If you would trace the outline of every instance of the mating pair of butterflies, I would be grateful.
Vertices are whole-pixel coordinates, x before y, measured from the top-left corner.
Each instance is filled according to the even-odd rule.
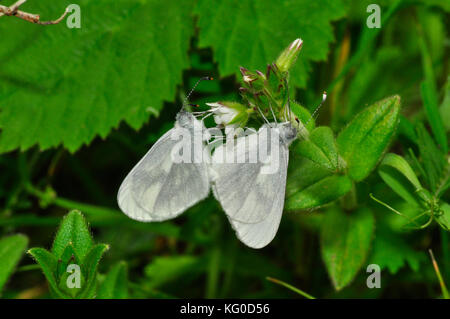
[[[232,154],[243,152],[247,154],[236,154],[247,159],[249,154],[256,151],[259,144],[253,141],[258,139],[260,143],[269,143],[270,134],[263,134],[261,129],[249,135],[237,137],[231,146],[226,143],[216,147],[212,156],[206,150],[206,139],[202,140],[200,149],[192,145],[194,159],[191,163],[177,162],[173,160],[172,152],[178,141],[172,138],[185,129],[194,134],[206,132],[204,124],[187,111],[182,110],[177,114],[175,126],[161,137],[131,171],[124,180],[118,192],[118,203],[122,211],[131,218],[142,222],[162,221],[174,218],[198,202],[206,198],[212,188],[215,198],[219,201],[239,239],[248,246],[254,248],[262,248],[271,242],[275,236],[279,226],[284,205],[286,180],[289,155],[289,144],[296,139],[297,131],[290,123],[268,123],[264,127],[278,136],[280,141],[267,150],[267,158],[255,162],[229,163],[223,161],[223,155],[231,150]],[[277,170],[271,174],[263,173],[264,167],[274,164],[276,160]],[[252,139],[252,134],[258,134],[257,139]],[[246,143],[244,148],[242,143]]]

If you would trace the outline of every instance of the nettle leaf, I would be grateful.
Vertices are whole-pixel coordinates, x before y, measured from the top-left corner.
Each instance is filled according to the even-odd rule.
[[[339,153],[346,162],[349,177],[356,181],[360,181],[367,177],[381,158],[391,139],[398,122],[400,107],[400,96],[393,96],[377,102],[360,112],[355,117],[340,133],[337,138],[337,142]]]
[[[66,298],[66,296],[60,291],[58,283],[55,275],[57,270],[58,261],[56,257],[50,252],[43,248],[31,248],[28,252],[36,261],[39,265],[45,276],[49,284],[51,293],[59,298]]]
[[[304,43],[297,62],[291,71],[291,81],[294,86],[305,86],[307,75],[313,61],[324,61],[327,57],[329,44],[334,38],[331,22],[343,17],[346,11],[340,1],[331,0],[267,1],[240,0],[222,1],[212,6],[209,0],[199,0],[195,8],[195,12],[198,16],[199,36],[199,47],[206,47],[213,46],[214,58],[218,63],[219,71],[222,77],[238,73],[238,66],[244,66],[249,69],[264,69],[268,61],[274,61],[287,44],[299,37],[303,39]]]
[[[125,262],[120,262],[115,265],[112,268],[108,273],[99,288],[98,295],[97,297],[100,299],[126,299],[128,296],[128,287],[127,270],[127,266]]]
[[[339,290],[350,284],[357,274],[367,257],[375,228],[375,222],[373,214],[371,210],[365,207],[347,213],[341,210],[337,207],[334,207],[325,213],[325,217],[323,223],[320,236],[321,242],[321,254],[332,282],[336,290]]]
[[[3,238],[0,241],[0,292],[8,279],[11,275],[19,262],[28,244],[28,238],[23,235],[19,234]]]
[[[73,210],[66,215],[61,223],[55,238],[52,249],[52,253],[60,260],[67,246],[72,245],[79,260],[83,260],[92,247],[93,245],[93,241],[85,219],[80,211]]]
[[[187,51],[193,34],[192,1],[177,1],[170,4],[156,0],[142,1],[109,0],[89,1],[78,1],[81,8],[81,29],[70,29],[63,23],[48,27],[42,27],[16,19],[4,19],[0,25],[2,44],[0,48],[0,153],[20,148],[24,150],[36,144],[42,149],[63,145],[72,152],[92,141],[98,134],[103,138],[123,120],[137,130],[150,116],[159,114],[164,102],[174,100],[176,87],[182,80],[182,70],[189,66]],[[41,14],[42,19],[59,17],[71,0],[41,0],[25,3],[27,11]]]
[[[385,183],[402,198],[409,203],[415,206],[420,206],[420,203],[416,193],[417,190],[422,188],[422,187],[416,175],[406,160],[401,156],[388,152],[382,161],[378,170],[379,174]]]
[[[337,149],[334,137],[332,130],[328,127],[322,126],[314,129],[309,136],[310,139],[302,140],[294,150],[297,154],[306,158],[307,158],[313,162],[332,171],[338,170],[339,164]]]
[[[294,160],[290,166],[286,189],[286,195],[285,210],[298,210],[316,207],[329,203],[346,194],[352,188],[352,182],[346,175],[337,175],[307,159]]]

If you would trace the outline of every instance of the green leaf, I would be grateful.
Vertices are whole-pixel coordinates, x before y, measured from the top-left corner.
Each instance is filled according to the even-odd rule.
[[[98,296],[99,299],[126,299],[128,296],[128,286],[127,271],[127,267],[125,262],[120,262],[115,265],[111,269],[106,276],[104,280],[99,287]]]
[[[195,256],[183,255],[185,256],[157,257],[149,264],[145,267],[145,273],[149,280],[148,286],[152,288],[158,287],[168,282],[179,280],[187,273],[192,274],[204,270],[201,265],[204,264],[200,258]]]
[[[82,261],[93,245],[93,241],[87,224],[81,212],[74,210],[66,215],[61,223],[55,238],[52,249],[52,253],[59,259],[60,259],[67,245],[71,244],[80,260]]]
[[[438,190],[439,186],[443,182],[442,178],[448,178],[447,172],[444,171],[448,165],[445,154],[437,147],[434,141],[429,134],[425,128],[423,124],[420,123],[417,128],[418,138],[417,142],[419,147],[420,156],[422,160],[425,171],[425,178],[430,189],[433,193]]]
[[[334,175],[327,169],[307,159],[297,159],[294,157],[289,167],[286,191],[286,195],[285,210],[297,210],[311,208],[326,204],[346,194],[352,188],[352,183],[348,177],[344,175]]]
[[[98,265],[103,255],[109,248],[109,246],[105,244],[98,244],[93,247],[86,256],[81,267],[81,270],[86,280],[85,286],[84,286],[82,291],[78,297],[81,298],[92,298],[95,296],[97,289],[97,273]]]
[[[387,185],[406,201],[415,206],[420,206],[416,191],[422,188],[422,187],[416,175],[406,160],[401,156],[391,153],[386,154],[386,155],[381,163],[378,171],[381,177]]]
[[[291,100],[290,104],[291,110],[297,118],[299,121],[297,126],[296,124],[296,127],[301,138],[305,138],[308,137],[308,132],[312,131],[315,127],[315,122],[311,114],[306,108],[299,104]]]
[[[437,222],[445,229],[448,231],[450,231],[450,206],[448,203],[442,202],[440,206],[441,211],[442,209],[442,214],[436,217]]]
[[[347,213],[335,207],[326,212],[320,236],[321,242],[321,254],[332,282],[336,290],[339,290],[350,284],[362,266],[368,254],[374,231],[375,225],[375,221],[371,210],[365,207],[355,211]]]
[[[56,277],[58,281],[61,277],[61,276],[66,274],[68,265],[73,263],[76,264],[80,264],[80,260],[77,256],[74,248],[72,244],[68,244],[65,249],[62,255],[58,261],[56,276]]]
[[[424,107],[431,129],[436,140],[445,154],[448,150],[446,131],[445,130],[444,124],[440,115],[438,107],[437,96],[436,90],[434,88],[433,84],[428,81],[424,81],[421,85],[421,93]]]
[[[28,244],[28,238],[23,235],[19,234],[3,238],[0,241],[0,293],[8,278],[12,275],[13,271],[19,262]]]
[[[386,229],[386,227],[382,227],[378,229],[374,240],[372,254],[368,263],[371,264],[378,264],[382,270],[387,268],[391,274],[395,274],[408,263],[412,271],[417,272],[422,261],[426,260],[424,252],[414,250],[408,243],[404,241],[400,235]]]
[[[337,142],[339,153],[346,161],[349,177],[356,181],[360,181],[367,177],[381,158],[391,139],[397,125],[400,107],[400,96],[393,96],[380,101],[370,106],[356,115],[354,119],[341,131],[337,138]]]
[[[337,170],[339,165],[338,160],[338,156],[337,149],[334,137],[331,128],[323,126],[315,128],[310,134],[309,139],[301,141],[295,149],[294,149],[297,154],[306,158],[317,164],[326,168],[332,171]]]
[[[31,248],[28,252],[36,261],[40,266],[50,286],[51,292],[58,298],[68,298],[60,290],[57,281],[55,274],[56,274],[58,261],[56,257],[44,248]]]
[[[60,278],[58,279],[60,281],[58,282],[60,291],[61,291],[67,295],[65,296],[72,298],[76,298],[78,294],[82,291],[85,285],[86,280],[82,273],[72,273],[67,270],[72,270],[68,268],[66,267],[69,266],[70,265],[66,265],[64,272]],[[73,275],[79,275],[80,277],[80,285],[79,287],[75,286],[74,287],[70,286],[69,285],[68,277]],[[70,281],[74,280],[71,276]]]
[[[331,202],[346,194],[352,188],[352,182],[346,175],[332,175],[324,178],[306,188],[300,190],[289,197],[285,204],[285,210],[297,210],[317,207]]]
[[[447,79],[444,89],[444,98],[440,107],[440,114],[442,119],[447,119],[447,120],[443,120],[446,127],[446,132],[450,131],[450,119],[450,108],[450,76],[448,76]]]
[[[296,64],[291,71],[291,80],[294,86],[305,86],[308,72],[311,68],[311,62],[327,60],[329,42],[334,41],[333,30],[330,22],[343,17],[345,11],[341,1],[330,0],[268,1],[238,0],[222,1],[213,6],[209,0],[199,0],[195,8],[195,12],[198,16],[199,36],[199,47],[206,47],[213,46],[214,58],[218,65],[221,76],[226,76],[239,73],[238,67],[243,66],[249,69],[265,69],[266,64],[275,60],[282,50],[291,42],[300,37],[304,41],[303,46]]]
[[[50,27],[42,27],[13,18],[5,19],[0,25],[0,31],[2,35],[0,85],[0,153],[18,148],[25,150],[36,144],[42,149],[63,145],[72,152],[84,144],[89,144],[98,134],[103,138],[123,120],[136,129],[149,120],[150,115],[158,115],[163,106],[163,102],[174,100],[177,85],[182,82],[182,71],[189,66],[187,51],[193,34],[192,1],[177,1],[170,4],[155,0],[120,0],[81,1],[81,29],[69,29],[64,22]],[[41,14],[42,19],[53,19],[60,16],[71,0],[42,0],[28,2],[21,7],[27,11]]]

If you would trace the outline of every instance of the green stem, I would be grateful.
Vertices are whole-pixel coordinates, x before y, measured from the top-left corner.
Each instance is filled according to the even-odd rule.
[[[439,267],[434,257],[434,255],[431,249],[429,249],[429,252],[436,275],[440,284],[441,289],[443,296],[444,299],[450,299],[450,295],[448,291],[444,281],[440,272]]]
[[[449,240],[448,235],[448,231],[442,228],[440,228],[441,241],[441,245],[443,260],[443,270],[446,278],[444,279],[450,280],[450,268],[449,261],[450,263],[449,248],[449,244],[448,246]]]
[[[41,268],[42,267],[38,264],[30,264],[32,265],[27,265],[20,267],[15,271],[18,272],[22,272],[29,271],[40,270]]]
[[[267,280],[284,287],[289,289],[289,290],[293,291],[302,296],[308,299],[316,299],[316,298],[305,292],[287,283],[282,281],[275,278],[270,277],[266,277]]]
[[[132,220],[119,211],[109,208],[91,205],[74,201],[59,197],[51,198],[52,203],[57,206],[68,210],[77,209],[81,211],[89,218],[89,222],[96,226],[113,226],[117,227],[118,225],[137,229],[152,231],[156,234],[176,238],[181,238],[180,233],[180,229],[175,225],[167,223],[143,223]],[[36,197],[44,200],[48,200],[50,195],[41,191],[30,184],[27,184],[24,189],[30,194]],[[16,223],[24,222],[26,224],[30,221],[17,219]],[[9,222],[9,219],[1,220],[0,218],[0,224]],[[37,222],[37,217],[33,220]],[[51,223],[52,219],[47,222]]]
[[[210,260],[208,273],[207,277],[206,298],[215,298],[218,284],[220,269],[220,258],[221,256],[220,252],[220,248],[216,246],[212,251],[210,256]]]

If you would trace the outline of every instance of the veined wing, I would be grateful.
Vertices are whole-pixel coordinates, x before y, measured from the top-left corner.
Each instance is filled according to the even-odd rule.
[[[206,197],[209,192],[209,181],[207,167],[207,161],[203,156],[208,156],[204,150],[203,145],[198,149],[202,151],[193,153],[194,158],[193,163],[174,163],[172,156],[172,151],[180,141],[172,139],[172,134],[179,136],[174,130],[181,130],[176,124],[175,127],[162,136],[126,177],[119,190],[118,201],[121,210],[131,218],[141,221],[161,221],[173,218]]]
[[[272,144],[268,142],[270,137],[261,134],[261,129],[257,134],[253,134],[236,139],[235,145],[225,144],[217,148],[213,155],[211,171],[214,183],[213,187],[215,196],[219,201],[228,217],[237,222],[251,224],[263,222],[275,209],[277,194],[283,192],[283,202],[286,179],[288,148],[280,143]],[[264,162],[258,158],[257,162],[249,163],[248,159],[255,153],[260,145],[269,145]],[[246,163],[229,163],[223,160],[228,153],[233,153],[239,158],[246,157]]]

